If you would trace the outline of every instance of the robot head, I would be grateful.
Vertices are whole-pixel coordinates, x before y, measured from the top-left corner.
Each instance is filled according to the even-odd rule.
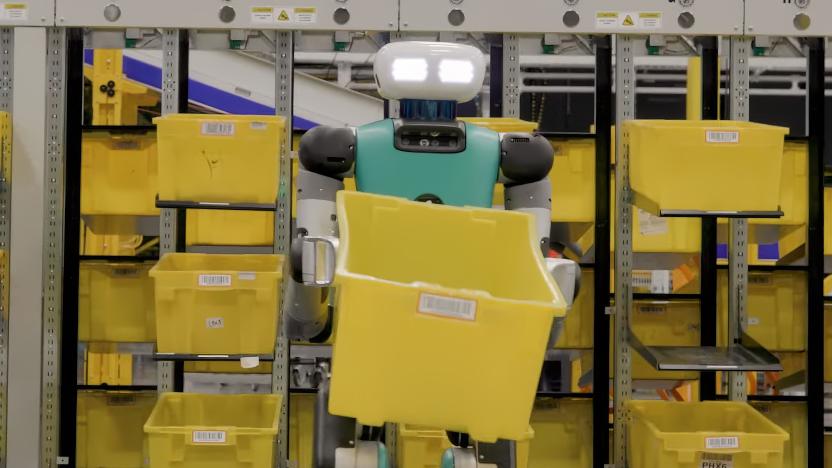
[[[381,96],[387,99],[401,100],[405,99],[467,102],[472,99],[481,91],[485,74],[485,58],[479,49],[468,45],[433,42],[396,42],[385,45],[377,54],[374,65],[374,74]]]

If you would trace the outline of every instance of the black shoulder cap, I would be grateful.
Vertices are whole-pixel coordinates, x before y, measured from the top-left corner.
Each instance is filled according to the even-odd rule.
[[[509,133],[501,135],[501,169],[503,176],[509,179],[514,184],[522,184],[536,182],[548,176],[553,164],[554,154],[554,149],[549,141],[542,135],[522,133]]]
[[[352,128],[342,128],[319,126],[310,130],[301,138],[299,152],[299,160],[304,168],[315,173],[332,177],[345,173],[351,170],[355,161],[355,154],[356,138]]]

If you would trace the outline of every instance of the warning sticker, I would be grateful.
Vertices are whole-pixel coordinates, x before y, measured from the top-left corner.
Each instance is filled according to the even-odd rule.
[[[601,29],[628,29],[649,30],[660,29],[662,26],[662,12],[596,12],[596,28]]]
[[[421,294],[419,302],[418,311],[422,313],[472,321],[476,319],[476,301],[429,294]]]
[[[275,9],[275,19],[277,23],[296,24],[312,24],[317,23],[317,8],[313,7],[287,7],[279,7]]]
[[[669,231],[669,224],[667,219],[652,214],[643,210],[638,209],[639,230],[641,235],[650,236],[667,234]]]
[[[733,456],[728,454],[719,454],[703,453],[699,467],[700,468],[734,468],[733,460]]]
[[[2,13],[3,19],[11,21],[24,21],[28,19],[28,8],[26,3],[4,3],[3,6],[3,11]]]
[[[273,24],[275,21],[274,12],[274,8],[270,7],[251,7],[251,23],[256,24]]]

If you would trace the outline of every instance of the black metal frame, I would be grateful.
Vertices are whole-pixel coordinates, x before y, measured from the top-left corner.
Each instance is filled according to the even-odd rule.
[[[595,84],[595,182],[596,192],[595,225],[594,293],[593,310],[594,319],[593,344],[593,468],[602,468],[609,463],[609,371],[610,323],[607,311],[610,304],[610,275],[606,273],[611,270],[610,242],[611,216],[610,195],[612,111],[612,45],[610,36],[604,36],[595,39],[596,57]]]
[[[806,386],[808,425],[808,466],[815,467],[824,466],[824,346],[825,318],[823,288],[824,272],[824,183],[825,113],[825,38],[813,38],[809,39],[807,104],[808,108],[809,165],[808,228],[808,311],[807,326],[808,330],[807,345],[807,382]]]

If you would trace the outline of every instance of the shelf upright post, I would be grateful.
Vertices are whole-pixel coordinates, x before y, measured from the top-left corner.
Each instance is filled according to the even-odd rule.
[[[824,462],[824,343],[825,327],[830,325],[825,320],[823,283],[824,279],[824,188],[825,112],[825,38],[811,38],[809,42],[808,67],[808,94],[807,98],[809,147],[808,246],[808,315],[807,364],[808,466],[822,466]]]
[[[503,37],[502,60],[502,78],[503,82],[502,91],[502,116],[507,117],[520,118],[520,86],[521,82],[520,69],[520,50],[519,35],[512,33],[505,33]]]
[[[7,319],[10,315],[9,310],[9,274],[10,268],[9,261],[11,245],[10,238],[11,186],[11,152],[6,149],[12,143],[8,142],[4,144],[3,150],[0,154],[0,249],[4,250],[6,254],[0,267],[0,468],[6,468],[7,452],[6,435],[7,431],[8,369],[8,335],[9,327]],[[14,39],[14,28],[4,27],[0,29],[0,112],[12,113],[13,87]],[[8,120],[5,125],[11,125]]]
[[[162,80],[161,115],[173,114],[187,110],[187,63],[188,45],[187,32],[179,29],[163,29],[162,34]],[[184,227],[177,208],[161,208],[160,213],[160,237],[159,250],[160,258],[167,253],[176,252],[184,241],[184,236],[180,235]],[[161,361],[157,363],[158,375],[157,385],[159,392],[171,392],[177,390],[176,363],[169,361]]]
[[[614,461],[617,468],[627,467],[627,427],[628,411],[625,403],[631,399],[632,389],[631,362],[631,350],[629,344],[629,324],[632,302],[631,275],[633,258],[632,245],[632,200],[629,183],[629,155],[623,125],[625,121],[635,119],[636,89],[636,73],[633,46],[633,37],[629,35],[616,35],[615,89],[616,93],[616,155],[615,166],[616,188],[615,283],[615,315],[614,368],[615,372],[614,389]],[[596,246],[596,250],[604,246]]]
[[[610,284],[610,249],[595,247],[594,279],[593,382],[593,468],[604,468],[609,462],[609,333],[609,317],[607,313],[610,302],[609,294]],[[595,144],[595,185],[596,189],[595,224],[594,246],[610,246],[610,194],[612,103],[612,53],[610,36],[602,36],[595,39],[595,123],[596,127]]]
[[[729,248],[728,329],[729,346],[740,344],[743,332],[746,328],[746,310],[748,275],[748,220],[744,218],[735,218],[730,220]],[[749,121],[749,61],[751,49],[751,39],[747,37],[731,37],[730,42],[730,116],[733,121]],[[747,399],[746,377],[744,372],[728,372],[728,398],[734,401],[743,401]]]
[[[275,220],[274,253],[288,256],[291,237],[292,161],[293,121],[293,74],[294,44],[292,31],[276,31],[275,87],[275,103],[276,115],[286,118],[285,131],[280,151],[279,176],[279,188]],[[290,394],[289,375],[290,343],[286,336],[284,328],[279,320],[277,338],[272,369],[272,392],[281,395],[283,399],[280,417],[275,466],[279,468],[285,468],[288,462]],[[278,309],[283,311],[284,301],[281,295]]]
[[[45,207],[43,271],[43,332],[42,339],[43,359],[41,378],[40,467],[53,468],[63,461],[59,449],[60,405],[60,384],[63,269],[62,265],[64,245],[64,213],[63,205],[64,181],[66,82],[66,30],[62,28],[47,28],[46,85],[46,119],[45,124],[46,154],[44,182]]]

